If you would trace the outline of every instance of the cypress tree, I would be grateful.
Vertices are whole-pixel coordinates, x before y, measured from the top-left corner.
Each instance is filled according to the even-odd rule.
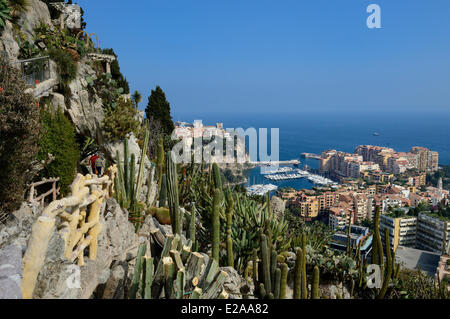
[[[146,117],[152,121],[158,121],[161,125],[162,130],[165,136],[170,136],[174,130],[174,126],[170,112],[170,104],[167,100],[165,94],[161,88],[158,85],[155,90],[152,90],[151,94],[148,99],[148,104],[146,110]]]

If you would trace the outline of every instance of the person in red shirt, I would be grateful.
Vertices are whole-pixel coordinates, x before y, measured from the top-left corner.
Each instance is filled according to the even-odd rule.
[[[90,157],[90,163],[92,168],[92,172],[97,175],[98,174],[97,171],[95,164],[96,160],[99,158],[98,154],[94,154],[94,155]]]

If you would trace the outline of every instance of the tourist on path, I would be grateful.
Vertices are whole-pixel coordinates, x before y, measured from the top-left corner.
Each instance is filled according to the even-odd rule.
[[[105,161],[103,157],[104,156],[98,156],[98,157],[95,162],[95,166],[97,175],[100,177],[101,177],[104,171]]]
[[[91,155],[90,162],[92,169],[93,174],[99,175],[98,174],[98,172],[97,172],[95,164],[97,159],[99,158],[99,156],[96,152],[92,157]]]

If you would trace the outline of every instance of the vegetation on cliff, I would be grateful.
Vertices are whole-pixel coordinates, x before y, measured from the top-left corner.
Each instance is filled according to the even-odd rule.
[[[24,92],[27,87],[26,83],[22,80],[22,76],[20,72],[11,66],[0,56],[0,168],[0,214],[5,213],[9,213],[18,208],[23,200],[28,184],[34,176],[26,173],[32,169],[33,161],[38,151],[37,142],[39,138],[40,128],[39,111],[36,102],[31,95]]]
[[[54,112],[48,109],[43,109],[41,113],[42,127],[42,136],[39,142],[39,150],[38,159],[43,160],[47,157],[47,154],[52,154],[56,159],[45,167],[41,174],[41,177],[49,178],[52,177],[59,177],[60,181],[61,193],[66,194],[70,185],[73,181],[79,161],[80,151],[77,143],[74,125],[70,121],[63,113],[61,108]]]

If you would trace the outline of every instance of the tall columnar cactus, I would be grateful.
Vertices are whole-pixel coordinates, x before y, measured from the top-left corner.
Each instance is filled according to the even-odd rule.
[[[266,292],[268,293],[272,291],[271,287],[270,266],[270,257],[266,235],[262,234],[260,236],[260,244],[262,264],[262,269],[264,285]]]
[[[253,271],[252,273],[253,277],[253,283],[256,288],[256,284],[258,281],[258,259],[257,250],[255,249],[253,249],[252,261]]]
[[[319,275],[320,277],[318,265],[317,267],[316,265],[314,268],[313,279],[313,281],[311,291],[311,298],[314,299],[320,299],[319,280],[320,280]]]
[[[270,261],[270,268],[271,282],[272,292],[275,292],[276,282],[275,284],[276,279],[277,261],[277,253],[275,249],[273,249],[271,254]]]
[[[227,226],[226,232],[227,236],[226,242],[227,254],[227,260],[228,266],[233,267],[234,267],[234,259],[233,248],[232,231],[233,209],[234,202],[232,196],[228,196],[226,212]]]
[[[135,164],[136,158],[134,152],[132,155],[131,153],[130,167],[130,171],[128,179],[128,184],[129,182],[128,188],[128,192],[130,200],[130,207],[133,207],[137,202],[135,191]]]
[[[393,271],[393,267],[392,256],[391,252],[389,236],[389,232],[388,228],[385,228],[385,242],[386,252],[385,275],[384,275],[382,287],[378,296],[377,295],[377,299],[383,299],[385,296]]]
[[[196,241],[196,207],[194,202],[191,209],[191,215],[189,227],[188,237],[194,245]]]
[[[281,277],[282,273],[280,269],[278,267],[275,271],[274,278],[275,276],[274,285],[274,298],[276,299],[280,299],[281,280]]]
[[[182,230],[182,220],[179,207],[178,182],[177,170],[176,165],[173,159],[173,151],[168,152],[166,159],[166,172],[167,186],[168,200],[173,234],[181,234]]]
[[[380,208],[378,205],[376,208],[375,215],[375,219],[374,221],[375,225],[374,230],[374,239],[376,242],[376,247],[378,251],[378,253],[377,260],[379,265],[383,264],[384,260],[383,249],[382,241],[381,240],[379,224],[380,222]],[[375,260],[371,262],[375,264]]]
[[[286,299],[286,290],[288,275],[288,265],[285,263],[282,264],[281,273],[281,279],[280,290],[280,294],[279,299]]]
[[[142,270],[143,268],[144,273],[143,274],[143,293],[144,299],[151,299],[151,287],[153,282],[154,268],[154,260],[152,257],[144,256],[143,259],[144,260]]]
[[[222,195],[220,190],[216,188],[214,191],[213,201],[212,222],[212,258],[218,262],[219,262],[220,237],[220,211],[221,197]]]
[[[296,255],[296,260],[295,267],[294,272],[295,270],[294,279],[294,299],[301,299],[302,295],[302,270],[303,268],[302,264],[303,260],[303,252],[301,248],[297,248]]]
[[[219,167],[218,167],[217,163],[213,163],[212,170],[213,168],[213,175],[214,183],[214,187],[220,190],[222,190],[222,181]]]
[[[301,295],[302,299],[307,299],[308,295],[307,284],[306,263],[306,235],[307,234],[303,233],[302,238],[302,284]]]
[[[146,127],[144,141],[140,159],[138,174],[136,182],[135,191],[135,196],[136,202],[138,202],[142,187],[144,179],[144,175],[145,159],[148,151],[149,137],[149,129],[147,128]],[[149,184],[149,189],[151,186],[151,184]],[[150,175],[151,173],[151,169],[149,173]],[[134,180],[134,175],[133,178]]]
[[[160,192],[159,201],[159,207],[165,207],[167,202],[167,183],[166,176],[164,173],[162,176]]]
[[[165,154],[163,140],[162,138],[159,138],[158,142],[157,161],[157,181],[160,188],[162,184],[162,179],[164,171]]]
[[[351,224],[352,214],[350,214],[350,216],[347,231],[347,245],[346,250],[347,254],[350,254],[351,252]]]
[[[129,167],[130,160],[128,143],[128,139],[125,138],[124,143],[123,141],[124,149],[124,180],[126,192],[128,195],[130,192],[129,185],[129,180],[130,176]]]
[[[142,269],[143,265],[143,259],[146,249],[146,244],[144,244],[139,247],[133,276],[132,283],[130,291],[130,299],[135,299],[141,282]]]
[[[131,215],[135,215],[135,217],[140,217],[140,210],[142,205],[139,205],[139,200],[143,182],[145,159],[147,151],[149,135],[148,128],[145,132],[144,146],[141,151],[139,169],[137,179],[135,172],[136,154],[131,154],[131,162],[129,153],[128,142],[127,138],[124,140],[123,161],[123,168],[122,165],[122,161],[118,150],[116,153],[116,157],[118,169],[117,177],[114,182],[115,197],[122,207],[129,209]],[[138,223],[139,228],[140,223]]]

